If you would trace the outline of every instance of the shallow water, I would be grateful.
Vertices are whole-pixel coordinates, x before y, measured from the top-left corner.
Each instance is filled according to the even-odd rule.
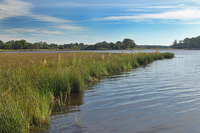
[[[80,132],[93,133],[100,133],[119,132],[128,133],[132,132],[137,133],[175,133],[179,132],[190,133],[195,133],[200,132],[200,51],[178,50],[169,50],[167,51],[175,53],[176,58],[172,59],[159,60],[145,66],[117,75],[102,78],[99,82],[87,87],[84,93],[78,94],[72,94],[69,98],[68,96],[67,106],[54,108],[51,117],[51,125],[44,127],[37,132],[61,132],[76,133]],[[75,114],[82,115],[81,125],[76,125],[75,118]],[[166,52],[165,50],[161,50],[161,52]]]

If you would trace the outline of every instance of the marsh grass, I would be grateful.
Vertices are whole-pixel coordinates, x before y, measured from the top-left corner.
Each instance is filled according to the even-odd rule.
[[[1,53],[0,60],[1,65],[0,68],[0,132],[27,132],[35,126],[33,125],[49,124],[50,122],[49,116],[54,105],[57,104],[61,106],[65,105],[67,97],[70,93],[78,93],[83,91],[85,86],[91,82],[97,81],[100,77],[119,73],[123,71],[127,71],[140,65],[145,65],[155,60],[167,58],[173,58],[175,54],[169,53],[149,53],[127,54],[122,52],[122,54],[108,53],[81,52],[77,53],[50,53],[46,54],[32,53],[23,53],[17,54]],[[80,121],[77,115],[77,122],[79,125]]]
[[[65,106],[67,102],[67,93],[66,91],[64,95],[61,91],[59,96],[56,97],[58,98],[55,98],[55,103],[56,103],[60,106]]]

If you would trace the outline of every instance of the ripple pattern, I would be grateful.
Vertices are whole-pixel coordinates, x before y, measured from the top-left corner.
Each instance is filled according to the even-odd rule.
[[[200,132],[200,70],[198,66],[200,65],[200,55],[179,55],[184,58],[176,58],[169,60],[164,60],[156,61],[144,67],[140,67],[129,72],[125,72],[120,75],[116,75],[100,80],[97,84],[89,86],[83,95],[84,95],[82,99],[83,103],[81,105],[70,105],[66,113],[56,114],[50,117],[52,123],[47,132],[68,132],[107,133],[111,132],[122,133],[165,133],[196,133]],[[82,122],[80,126],[76,127],[74,118],[77,109],[79,114],[82,113]],[[62,112],[64,112],[62,108]]]

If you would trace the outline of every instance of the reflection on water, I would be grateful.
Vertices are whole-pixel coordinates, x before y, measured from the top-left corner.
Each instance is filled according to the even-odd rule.
[[[55,106],[53,110],[52,109],[51,120],[51,125],[48,127],[49,129],[45,131],[37,131],[38,132],[65,132],[72,129],[76,131],[77,132],[82,132],[82,128],[81,125],[77,125],[75,121],[75,113],[78,117],[78,120],[80,116],[82,111],[80,107],[80,105],[85,104],[83,103],[84,93],[74,93],[67,97],[67,99],[66,106]],[[71,115],[71,119],[67,119],[65,118],[70,117]]]
[[[45,132],[65,132],[78,133],[85,132],[89,133],[104,132],[112,132],[156,133],[154,132],[163,133],[170,133],[185,132],[196,133],[200,132],[200,75],[200,51],[195,51],[179,50],[174,52],[177,58],[165,60],[159,60],[147,65],[146,67],[140,67],[129,72],[125,72],[119,75],[110,76],[107,78],[103,78],[97,83],[86,88],[85,92],[80,94],[72,94],[69,98],[68,96],[67,106],[62,107],[58,106],[54,108],[51,118],[51,123]],[[82,121],[80,126],[75,124],[75,113],[82,113]]]
[[[73,94],[72,94],[67,97],[66,106],[56,106],[52,111],[51,115],[56,115],[70,113],[77,112],[75,111],[80,111],[80,109],[78,110],[77,107],[78,106],[82,105],[83,103],[83,98],[84,94],[82,93],[75,93]]]
[[[84,96],[84,93],[75,93],[68,96],[66,101],[65,106],[60,106],[58,105],[53,108],[51,115],[51,125],[42,125],[42,127],[35,127],[31,132],[35,133],[52,132],[60,132],[62,133],[64,129],[64,131],[72,128],[74,130],[78,132],[83,132],[81,131],[81,127],[80,125],[76,125],[75,119],[75,115],[76,113],[78,117],[79,116],[82,110],[81,111],[80,105],[84,104],[83,100]],[[74,114],[74,122],[73,119],[70,123],[70,121],[66,121],[65,122],[65,118],[69,116],[70,112],[72,114]],[[59,122],[58,119],[61,119],[64,118],[64,120],[61,121],[63,122]]]

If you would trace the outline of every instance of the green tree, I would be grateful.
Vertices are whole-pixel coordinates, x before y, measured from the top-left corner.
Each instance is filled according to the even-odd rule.
[[[121,48],[122,50],[122,42],[121,41],[117,41],[116,44],[116,49],[120,50]]]
[[[0,49],[4,49],[4,45],[3,41],[0,40]]]
[[[42,44],[42,48],[45,49],[49,49],[50,48],[48,44],[46,43],[48,42],[43,42]]]
[[[49,47],[52,49],[55,49],[60,47],[56,44],[52,43],[52,45],[51,43]]]
[[[84,43],[79,43],[79,49],[85,50],[84,49],[84,45],[85,47]]]
[[[29,43],[28,42],[26,48],[29,49],[34,49],[34,48],[33,44]]]
[[[131,39],[127,38],[125,38],[122,43],[123,47],[123,49],[131,48],[135,48],[136,46],[135,42]]]
[[[59,45],[59,49],[64,49],[64,46],[63,45]]]
[[[88,46],[84,49],[87,50],[95,50],[95,46],[94,48],[95,45],[86,45]]]
[[[176,48],[177,48],[177,43],[178,45],[177,40],[173,40],[175,41],[171,44],[174,46],[171,47]]]
[[[23,48],[23,44],[19,41],[15,41],[12,45],[12,49],[22,49]]]
[[[111,42],[110,45],[111,50],[112,49],[116,49],[116,44],[115,44]]]
[[[5,49],[11,49],[12,42],[10,41],[9,41],[5,43],[4,48]]]
[[[183,41],[183,43],[184,43],[186,48],[188,49],[188,47],[190,43],[190,39],[189,38],[185,38]]]
[[[78,46],[78,43],[77,42],[73,45]]]
[[[22,40],[24,39],[20,40],[21,45],[22,43],[22,48],[25,49],[26,49],[27,45],[27,44],[26,40]]]

